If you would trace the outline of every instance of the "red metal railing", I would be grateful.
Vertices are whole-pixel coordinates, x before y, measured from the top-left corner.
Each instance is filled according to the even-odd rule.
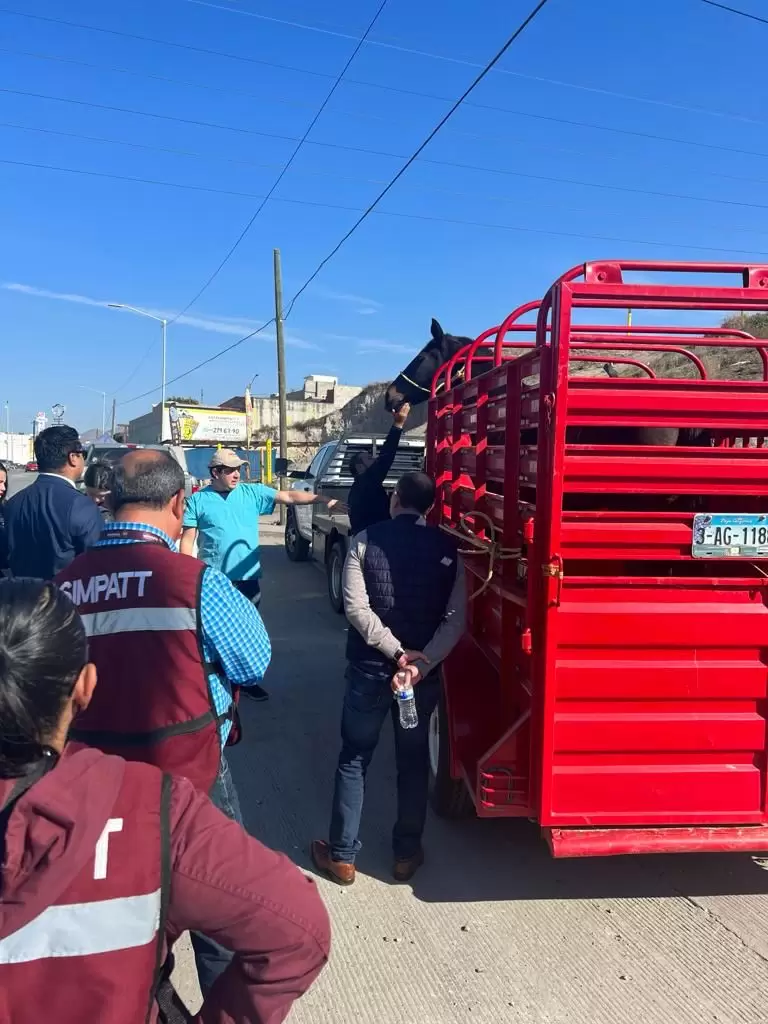
[[[768,449],[758,439],[768,435],[768,348],[746,332],[715,327],[574,324],[574,312],[581,309],[768,310],[768,267],[628,261],[585,264],[560,277],[541,302],[526,303],[462,349],[435,374],[428,427],[429,466],[439,482],[437,521],[457,532],[468,528],[481,546],[465,559],[471,580],[483,584],[470,604],[468,637],[444,666],[454,775],[466,779],[480,814],[535,816],[547,832],[556,855],[762,848],[768,835],[767,676],[764,653],[768,624],[768,577],[748,563],[695,561],[691,552],[693,511],[768,511]],[[708,378],[704,360],[690,348],[754,349],[762,363],[762,379],[728,382]],[[639,427],[708,428],[716,445],[667,447],[612,440],[611,431]],[[624,281],[631,271],[737,276],[741,286]],[[647,374],[643,379],[569,375],[571,363],[625,363]],[[661,377],[643,353],[667,352],[690,361],[695,377]],[[596,444],[565,443],[571,426],[606,431]],[[497,558],[489,584],[486,544]]]

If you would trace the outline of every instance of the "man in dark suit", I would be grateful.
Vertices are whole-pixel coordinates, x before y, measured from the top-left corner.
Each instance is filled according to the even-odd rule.
[[[75,487],[83,472],[85,452],[75,429],[65,425],[57,425],[42,431],[36,438],[34,444],[39,476],[34,483],[17,494],[7,503],[5,511],[10,570],[15,577],[32,577],[50,580],[76,557],[98,539],[102,528],[102,518],[96,505]]]

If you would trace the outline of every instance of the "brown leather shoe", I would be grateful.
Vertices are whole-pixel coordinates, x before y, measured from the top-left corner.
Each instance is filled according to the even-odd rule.
[[[408,859],[396,860],[394,865],[393,874],[394,879],[398,882],[408,882],[423,864],[425,859],[423,850],[419,850],[417,854]]]
[[[311,858],[318,871],[337,884],[343,886],[351,885],[355,882],[356,870],[354,864],[332,861],[330,853],[330,849],[326,841],[313,841],[311,845]]]

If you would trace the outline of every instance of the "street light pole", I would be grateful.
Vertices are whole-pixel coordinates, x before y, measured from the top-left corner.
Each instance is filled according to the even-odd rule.
[[[164,414],[166,398],[167,364],[167,319],[163,318],[161,322],[162,348],[162,375],[161,408]],[[162,432],[162,412],[161,414],[161,434]]]
[[[285,360],[284,326],[282,286],[281,253],[279,249],[273,249],[274,286],[275,296],[275,317],[277,352],[278,398],[279,424],[279,453],[283,466],[287,461],[287,406]],[[286,517],[285,506],[281,504],[279,508],[279,524],[284,526]],[[286,479],[281,474],[279,482],[280,489],[284,490],[286,486]]]

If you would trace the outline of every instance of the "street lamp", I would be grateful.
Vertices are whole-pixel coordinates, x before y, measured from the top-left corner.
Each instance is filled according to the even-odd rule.
[[[108,308],[125,310],[153,319],[161,324],[162,338],[162,367],[161,390],[161,423],[164,412],[166,400],[166,332],[168,323],[167,319],[155,315],[143,309],[126,304],[112,303],[108,303]]]
[[[107,392],[89,386],[81,385],[76,385],[76,387],[102,395],[102,437],[106,432],[106,404]]]

